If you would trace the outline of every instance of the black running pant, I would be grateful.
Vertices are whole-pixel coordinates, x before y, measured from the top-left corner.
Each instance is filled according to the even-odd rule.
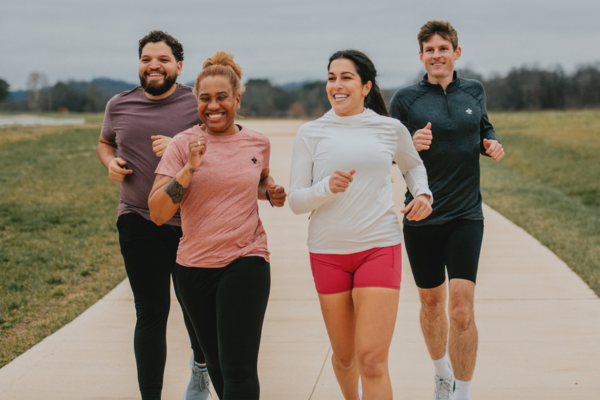
[[[260,257],[243,257],[222,268],[200,268],[177,265],[175,272],[175,282],[182,304],[190,318],[205,356],[209,373],[216,392],[221,400],[259,400],[260,390],[257,369],[258,356],[262,327],[270,289],[270,264]]]
[[[159,226],[135,213],[120,215],[117,222],[121,251],[134,297],[137,318],[134,335],[134,349],[137,367],[139,388],[143,400],[160,399],[167,353],[166,338],[167,321],[170,307],[170,284],[171,276],[176,264],[176,255],[180,238],[182,234],[180,227],[167,225]],[[190,336],[195,360],[200,363],[204,362],[204,356],[194,334]],[[189,333],[194,331],[184,311],[184,320]]]

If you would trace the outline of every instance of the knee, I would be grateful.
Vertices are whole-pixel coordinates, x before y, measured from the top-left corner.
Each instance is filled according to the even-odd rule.
[[[440,315],[445,313],[445,302],[441,298],[437,297],[431,297],[427,298],[421,298],[421,310],[424,315],[429,319],[435,319]]]
[[[474,322],[474,313],[472,308],[466,305],[458,305],[453,307],[449,310],[450,318],[450,323],[452,328],[459,331],[467,331]]]
[[[343,355],[345,354],[339,355],[333,352],[332,358],[332,362],[334,365],[340,369],[344,370],[348,370],[352,368],[354,366],[355,362],[355,357],[352,355]]]
[[[227,364],[221,365],[219,370],[222,375],[224,380],[230,382],[244,382],[252,380],[257,376],[257,370],[256,366],[248,364],[242,363],[238,363],[232,364]]]
[[[137,322],[146,325],[157,327],[161,327],[167,323],[170,309],[170,302],[136,302],[135,304],[136,312]]]
[[[361,375],[367,378],[375,378],[383,376],[386,372],[387,368],[387,359],[386,355],[373,350],[361,351],[359,349],[358,356],[358,362],[360,367]]]

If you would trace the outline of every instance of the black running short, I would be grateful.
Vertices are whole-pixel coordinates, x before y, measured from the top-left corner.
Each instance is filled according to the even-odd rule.
[[[428,289],[437,287],[445,282],[447,269],[449,280],[458,278],[476,282],[477,273],[484,228],[483,220],[475,220],[459,219],[439,225],[423,226],[413,226],[403,225],[405,247],[416,284],[419,288]]]

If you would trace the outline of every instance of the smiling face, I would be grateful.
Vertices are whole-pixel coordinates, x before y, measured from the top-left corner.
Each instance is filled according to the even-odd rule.
[[[437,84],[441,84],[444,88],[452,81],[455,61],[459,59],[461,55],[461,47],[453,48],[452,43],[439,35],[435,34],[427,41],[423,43],[423,49],[419,53],[421,61],[427,70],[429,83]]]
[[[139,71],[140,85],[144,88],[146,96],[152,99],[160,99],[168,97],[175,89],[175,83],[182,70],[182,63],[176,61],[171,49],[165,42],[155,42],[157,43],[148,42],[142,50],[139,65]]]
[[[229,135],[237,133],[237,129],[234,123],[236,111],[240,104],[241,94],[236,94],[232,93],[232,86],[228,79],[222,76],[217,75],[204,78],[200,83],[198,93],[198,110],[200,119],[204,123],[206,132],[212,135]]]
[[[355,115],[363,112],[365,99],[371,88],[372,84],[370,81],[363,85],[360,77],[353,62],[349,59],[339,58],[332,61],[329,67],[328,80],[326,87],[326,91],[330,102],[335,112],[339,116],[346,116]]]

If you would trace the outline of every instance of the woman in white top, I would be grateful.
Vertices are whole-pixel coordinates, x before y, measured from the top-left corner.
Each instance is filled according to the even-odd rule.
[[[392,161],[397,163],[414,198],[402,211],[411,220],[422,220],[431,213],[432,196],[428,187],[426,171],[407,130],[399,121],[389,117],[377,84],[375,67],[366,55],[356,50],[334,52],[329,61],[326,92],[333,109],[319,119],[305,124],[299,129],[294,143],[289,200],[292,211],[298,214],[311,212],[308,242],[313,274],[326,326],[333,350],[332,364],[343,395],[348,400],[359,400],[358,380],[360,375],[366,400],[392,399],[392,389],[388,371],[388,354],[396,319],[401,275],[401,229],[393,207],[391,181]]]

